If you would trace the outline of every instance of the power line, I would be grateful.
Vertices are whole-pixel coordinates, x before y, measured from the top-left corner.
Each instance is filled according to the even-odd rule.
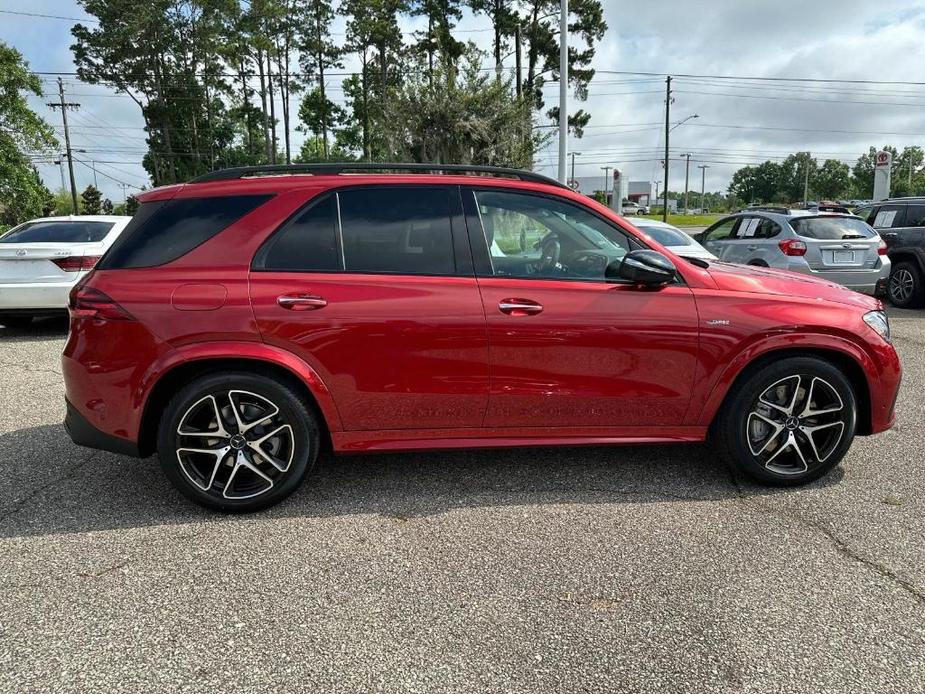
[[[0,10],[0,13],[5,14],[24,16],[38,18],[64,20],[78,22],[100,23],[98,19],[90,18],[79,18],[64,16],[46,14],[11,10]]]

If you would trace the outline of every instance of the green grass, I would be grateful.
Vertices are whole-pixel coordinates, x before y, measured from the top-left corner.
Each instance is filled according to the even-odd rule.
[[[723,217],[723,214],[687,215],[669,213],[667,223],[677,227],[692,226],[708,226]],[[655,214],[653,215],[645,215],[648,219],[662,220],[661,214]],[[629,216],[628,219],[632,220],[633,216]]]

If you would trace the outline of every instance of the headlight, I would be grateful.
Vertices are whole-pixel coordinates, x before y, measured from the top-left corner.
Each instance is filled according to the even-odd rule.
[[[891,342],[889,322],[887,315],[884,311],[878,310],[867,312],[863,317],[864,322],[889,342]]]

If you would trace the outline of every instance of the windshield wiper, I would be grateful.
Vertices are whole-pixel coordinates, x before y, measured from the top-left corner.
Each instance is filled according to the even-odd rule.
[[[842,236],[842,240],[857,239],[863,239],[867,238],[862,235],[857,235],[847,234]]]

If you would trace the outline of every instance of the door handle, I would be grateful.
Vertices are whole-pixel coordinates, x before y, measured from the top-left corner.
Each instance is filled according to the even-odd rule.
[[[747,245],[747,250],[752,251],[758,250],[759,247],[756,245],[749,245],[748,247]]]
[[[327,305],[327,301],[322,297],[316,295],[302,294],[293,294],[291,295],[282,295],[277,298],[277,302],[279,306],[285,309],[296,311],[302,311],[315,310],[323,308]]]
[[[529,299],[511,298],[501,300],[498,306],[500,311],[508,315],[517,316],[535,315],[543,311],[543,307],[538,303]]]
[[[898,233],[894,232],[888,232],[884,233],[881,233],[881,237],[885,239],[895,239],[899,237]]]

